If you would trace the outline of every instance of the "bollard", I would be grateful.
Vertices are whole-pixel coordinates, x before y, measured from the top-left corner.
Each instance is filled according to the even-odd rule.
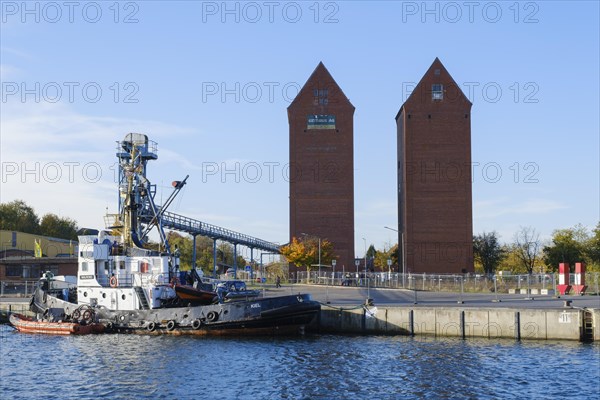
[[[579,262],[575,264],[574,286],[572,286],[576,294],[580,295],[584,294],[587,287],[585,284],[585,272],[586,268],[585,263]]]
[[[570,269],[568,263],[559,263],[559,284],[557,285],[557,289],[561,295],[565,295],[571,289],[570,280]]]
[[[498,297],[497,282],[497,278],[498,277],[494,276],[494,284],[495,300],[492,300],[492,302],[501,302],[501,301]]]
[[[417,304],[417,298],[416,281],[416,276],[414,277],[412,277],[413,284],[414,298],[414,304]]]

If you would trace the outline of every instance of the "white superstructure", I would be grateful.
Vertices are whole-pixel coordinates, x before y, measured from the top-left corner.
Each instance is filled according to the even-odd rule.
[[[179,261],[175,258],[149,250],[128,248],[126,255],[120,237],[106,235],[102,232],[97,236],[79,236],[78,272],[77,277],[78,285],[77,292],[78,304],[82,305],[103,306],[113,310],[134,310],[159,308],[166,301],[175,298],[175,292],[170,285],[170,278],[174,276],[174,267]]]

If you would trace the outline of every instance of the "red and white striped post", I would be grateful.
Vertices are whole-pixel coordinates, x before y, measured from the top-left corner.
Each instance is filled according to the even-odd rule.
[[[564,295],[569,292],[571,288],[570,281],[570,268],[568,263],[559,263],[559,283],[557,286],[557,290],[559,291],[560,295]]]
[[[586,268],[585,263],[580,262],[575,264],[575,268],[574,283],[573,288],[576,294],[580,295],[584,294],[587,287],[585,284],[585,274]]]

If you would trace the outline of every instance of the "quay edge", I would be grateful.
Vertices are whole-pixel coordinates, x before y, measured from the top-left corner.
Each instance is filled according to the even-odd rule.
[[[323,305],[316,319],[307,328],[307,332],[342,334],[393,335],[475,338],[501,338],[521,340],[560,340],[600,342],[600,309],[565,308],[561,309],[499,308],[416,307],[400,306],[367,306],[350,308]],[[29,304],[21,302],[14,303],[2,302],[0,306],[0,323],[6,323],[10,312],[24,312]]]
[[[346,334],[372,334],[474,338],[510,338],[518,340],[549,340],[600,341],[600,309],[565,308],[561,309],[501,308],[416,307],[396,306],[367,306],[351,308],[332,307],[323,305],[317,320],[307,328],[311,332]]]

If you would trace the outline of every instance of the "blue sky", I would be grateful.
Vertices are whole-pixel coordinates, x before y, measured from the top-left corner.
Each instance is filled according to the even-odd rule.
[[[2,89],[0,124],[1,202],[23,199],[40,213],[53,212],[76,219],[81,226],[102,227],[105,210],[116,210],[114,147],[127,132],[141,132],[158,142],[159,160],[150,165],[150,176],[167,198],[171,181],[190,174],[188,184],[170,210],[281,244],[288,240],[288,128],[286,108],[318,63],[322,60],[355,107],[355,224],[357,255],[364,253],[362,237],[379,248],[396,241],[394,233],[382,227],[397,225],[395,115],[417,81],[438,56],[472,102],[472,140],[474,233],[496,230],[508,242],[520,226],[534,226],[547,240],[554,229],[581,224],[592,227],[600,220],[599,201],[599,35],[599,2],[295,2],[72,2],[1,2],[0,54]]]

